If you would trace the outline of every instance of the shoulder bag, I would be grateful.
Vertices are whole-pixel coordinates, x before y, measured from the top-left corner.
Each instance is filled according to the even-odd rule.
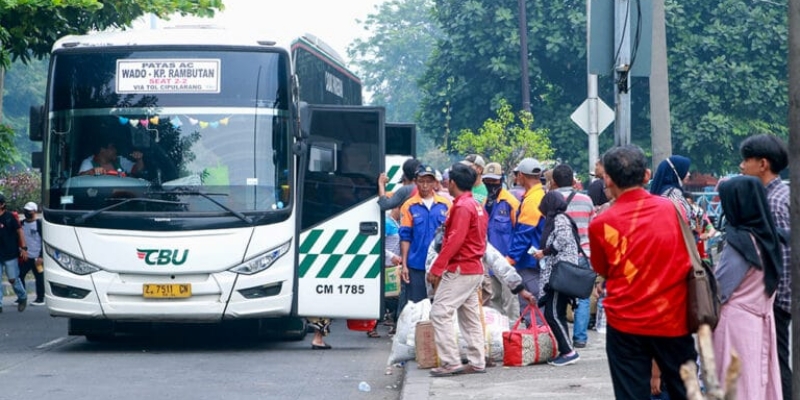
[[[694,237],[691,229],[684,220],[678,205],[673,202],[678,220],[681,227],[683,239],[691,261],[692,266],[687,279],[688,288],[687,297],[687,323],[689,331],[693,333],[698,331],[699,327],[704,324],[708,324],[713,331],[719,320],[721,302],[719,297],[718,286],[712,269],[709,263],[701,259],[694,241]]]
[[[588,298],[591,294],[594,287],[597,275],[589,264],[588,259],[580,243],[580,239],[576,232],[576,227],[573,232],[580,255],[578,265],[564,260],[558,261],[553,265],[548,285],[554,290],[569,297],[580,298]],[[575,227],[574,221],[567,215],[574,227]]]

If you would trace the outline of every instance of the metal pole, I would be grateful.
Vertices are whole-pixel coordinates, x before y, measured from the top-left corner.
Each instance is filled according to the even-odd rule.
[[[519,14],[520,53],[521,71],[522,109],[530,113],[531,111],[529,74],[528,67],[528,55],[527,32],[527,20],[526,15],[525,0],[518,0]]]
[[[790,265],[784,267],[792,269],[792,293],[791,312],[792,316],[791,335],[792,383],[792,399],[800,400],[800,233],[800,196],[796,196],[800,191],[800,157],[789,157],[789,171],[792,178],[790,182],[790,192],[795,195],[790,196],[791,238],[791,260]],[[788,37],[789,47],[788,65],[789,69],[789,154],[798,154],[800,150],[800,0],[789,0],[789,33]]]
[[[662,161],[672,155],[669,87],[668,78],[665,17],[664,0],[653,0],[652,7],[653,22],[650,85],[651,132],[652,146],[652,160],[654,169]]]
[[[587,72],[588,76],[587,81],[588,115],[589,128],[588,131],[588,171],[592,172],[599,157],[599,136],[598,93],[598,75],[589,73],[589,58],[587,50]],[[586,0],[587,14],[587,49],[591,49],[591,0]]]
[[[623,145],[630,144],[630,79],[629,79],[631,48],[630,46],[631,26],[630,0],[615,0],[615,20],[614,49],[616,57],[614,66],[615,70],[615,103],[616,107],[615,114],[615,145]]]

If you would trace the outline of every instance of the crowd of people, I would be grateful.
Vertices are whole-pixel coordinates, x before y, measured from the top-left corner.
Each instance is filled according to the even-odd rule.
[[[547,171],[538,160],[525,157],[507,177],[499,163],[487,163],[482,156],[473,153],[441,174],[413,158],[405,163],[403,185],[392,195],[384,192],[385,174],[379,179],[380,205],[396,223],[399,246],[387,253],[387,264],[401,266],[402,285],[397,308],[390,311],[395,319],[407,302],[433,297],[431,314],[440,366],[431,370],[432,377],[484,372],[486,365],[480,311],[481,305],[489,305],[516,321],[527,304],[538,306],[557,341],[558,355],[547,363],[557,367],[580,361],[579,349],[588,345],[587,329],[594,323],[594,303],[601,296],[606,319],[606,351],[616,398],[643,399],[657,394],[674,399],[686,398],[686,391],[678,370],[686,361],[699,361],[692,334],[687,327],[687,277],[691,269],[690,252],[683,239],[681,223],[689,226],[701,257],[709,257],[703,245],[717,230],[683,187],[690,176],[691,160],[676,154],[659,163],[652,176],[643,150],[631,145],[612,148],[597,162],[593,180],[583,193],[571,167],[562,163]],[[741,143],[741,175],[720,183],[719,192],[724,218],[724,249],[714,266],[723,304],[720,321],[713,334],[718,376],[722,376],[734,351],[745,361],[736,387],[741,398],[778,399],[790,397],[791,372],[789,361],[790,286],[788,186],[778,176],[788,165],[787,145],[773,135],[755,135]],[[550,287],[552,268],[562,260],[576,265],[585,260],[599,276],[592,298],[575,299]],[[457,314],[460,332],[467,345],[465,365],[454,340],[453,318]],[[497,253],[505,265],[512,267],[514,278],[496,272]],[[439,254],[432,260],[425,257],[433,248]],[[572,309],[572,335],[566,317]]]

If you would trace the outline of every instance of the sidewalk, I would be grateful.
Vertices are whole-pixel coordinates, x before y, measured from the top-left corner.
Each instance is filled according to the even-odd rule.
[[[406,371],[401,396],[404,400],[431,399],[536,399],[562,399],[589,398],[599,400],[614,399],[613,390],[605,352],[605,336],[589,330],[589,343],[585,349],[578,349],[581,359],[575,364],[562,367],[555,367],[545,364],[522,367],[504,367],[500,365],[488,368],[486,374],[476,374],[434,378],[429,375],[430,370],[418,369],[415,360],[405,364]]]

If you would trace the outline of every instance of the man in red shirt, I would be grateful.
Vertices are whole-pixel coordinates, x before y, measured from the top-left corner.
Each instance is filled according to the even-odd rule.
[[[681,364],[697,358],[693,340],[687,326],[687,276],[691,268],[690,259],[684,243],[675,205],[668,199],[652,195],[641,187],[649,179],[644,152],[638,147],[629,145],[613,148],[603,155],[606,188],[616,202],[608,210],[596,216],[589,225],[589,240],[591,251],[591,265],[597,273],[605,277],[607,294],[603,303],[607,319],[606,349],[616,399],[638,400],[649,398],[651,392],[650,379],[652,359],[658,364],[671,399],[686,399],[686,391],[679,374]]]
[[[430,371],[432,376],[445,376],[464,373],[485,373],[485,347],[478,295],[478,290],[483,280],[484,269],[481,260],[485,252],[488,219],[482,206],[472,196],[472,188],[478,174],[471,168],[462,164],[454,164],[450,172],[449,192],[456,198],[445,222],[445,234],[440,252],[426,279],[434,286],[435,294],[430,316],[434,331],[437,353],[441,361],[441,366]],[[462,366],[458,345],[454,339],[456,335],[453,328],[453,314],[458,311],[459,328],[467,344],[467,358],[470,363],[466,366]]]

